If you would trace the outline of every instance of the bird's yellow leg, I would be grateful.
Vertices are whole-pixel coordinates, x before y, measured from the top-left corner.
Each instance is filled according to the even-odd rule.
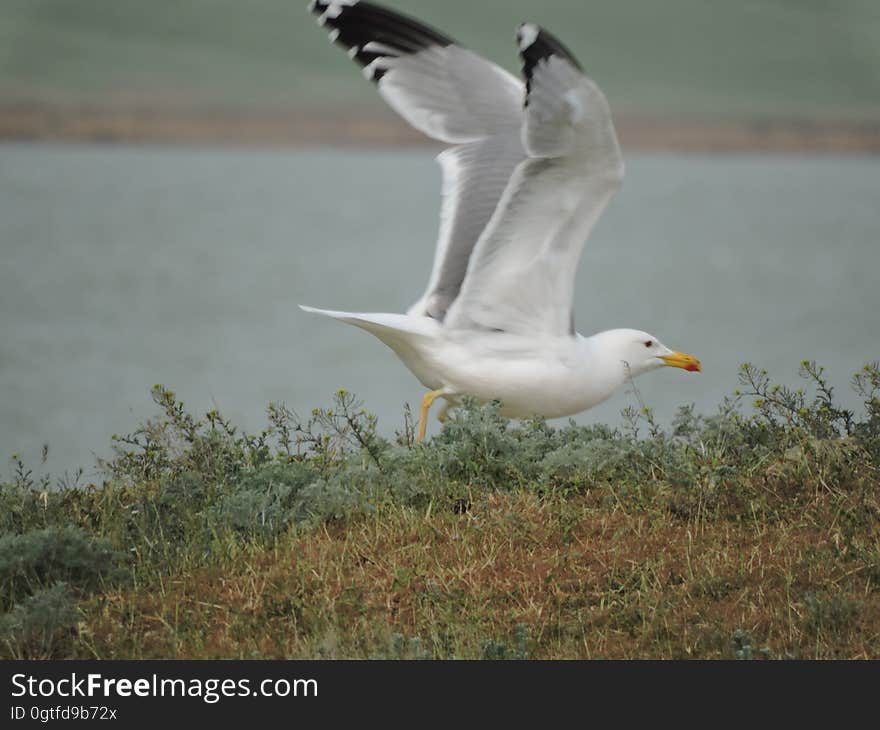
[[[425,394],[422,400],[418,436],[415,442],[419,443],[423,441],[426,431],[428,411],[435,399],[444,393],[444,389],[441,388],[436,390],[430,391]]]

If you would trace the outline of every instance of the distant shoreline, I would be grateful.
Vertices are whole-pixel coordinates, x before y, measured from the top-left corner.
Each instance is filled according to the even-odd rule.
[[[341,145],[364,146],[431,145],[435,143],[411,129],[390,111],[379,113],[372,111],[356,114],[335,110],[291,110],[245,111],[230,109],[188,109],[113,105],[63,106],[23,103],[0,105],[0,141],[51,141],[93,143],[222,144],[264,146],[283,145]],[[748,152],[880,154],[880,122],[824,122],[792,120],[721,122],[638,118],[622,116],[616,122],[624,148],[651,151],[716,152]]]

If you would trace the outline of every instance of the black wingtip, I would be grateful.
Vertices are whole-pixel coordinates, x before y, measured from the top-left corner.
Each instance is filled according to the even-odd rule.
[[[318,16],[318,23],[328,29],[331,41],[347,49],[351,57],[365,68],[365,73],[370,80],[378,82],[387,70],[382,60],[412,54],[433,46],[448,46],[455,41],[438,31],[412,18],[365,0],[312,0],[308,6],[309,11]]]
[[[579,70],[583,70],[576,57],[553,35],[539,26],[529,23],[522,23],[517,30],[517,41],[523,64],[523,72],[526,82],[527,92],[530,91],[530,86],[535,67],[539,62],[552,56],[557,56],[565,59]]]

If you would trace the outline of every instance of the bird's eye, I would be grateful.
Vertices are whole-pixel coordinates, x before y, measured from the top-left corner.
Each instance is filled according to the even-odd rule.
[[[644,346],[647,348],[649,348],[654,344],[653,341],[649,339],[644,342]]]

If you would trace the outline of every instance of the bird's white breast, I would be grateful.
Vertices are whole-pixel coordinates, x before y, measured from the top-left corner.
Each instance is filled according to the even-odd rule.
[[[593,357],[587,340],[579,336],[549,337],[539,340],[501,333],[464,335],[458,333],[455,337],[438,339],[426,357],[444,387],[455,393],[467,394],[483,402],[501,400],[501,414],[510,417],[519,418],[537,415],[550,418],[571,415],[589,408],[608,398],[623,382],[622,368],[608,368]]]

